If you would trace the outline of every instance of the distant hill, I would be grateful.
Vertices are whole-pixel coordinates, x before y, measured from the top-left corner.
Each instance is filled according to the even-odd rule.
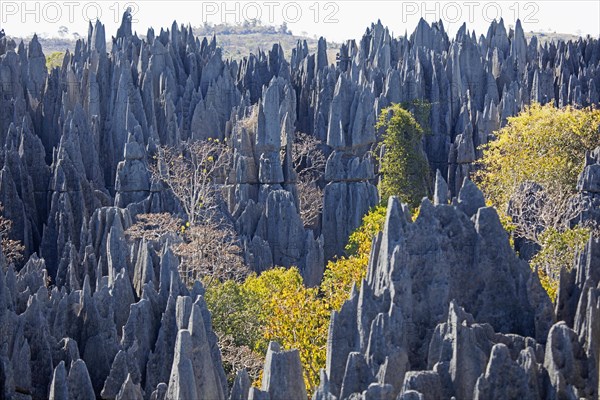
[[[217,25],[206,25],[193,28],[194,34],[200,37],[208,37],[217,36],[217,43],[223,50],[223,58],[241,59],[251,53],[257,53],[259,49],[266,51],[270,50],[274,44],[279,43],[282,47],[288,60],[298,40],[306,40],[309,50],[315,53],[318,41],[318,36],[309,37],[307,33],[303,32],[299,35],[293,33],[285,25],[279,26],[268,26],[257,23],[245,23],[238,25],[221,24]],[[46,57],[56,52],[64,52],[68,49],[73,51],[77,39],[71,36],[62,38],[56,37],[38,37]],[[532,32],[524,33],[528,41],[535,35],[541,44],[548,42],[561,40],[566,41],[579,39],[577,35],[552,32]],[[328,41],[328,63],[334,63],[340,44]],[[26,38],[13,38],[18,42],[23,39],[26,44],[31,40],[31,36]]]
[[[526,32],[525,36],[528,41],[534,36],[536,36],[539,43],[544,44],[544,43],[553,41],[557,42],[561,40],[566,42],[570,40],[575,41],[579,39],[579,36],[571,34],[551,32]]]
[[[279,43],[284,50],[288,61],[298,40],[306,40],[309,50],[315,53],[319,37],[310,37],[306,35],[296,35],[289,31],[285,25],[277,27],[273,26],[253,25],[249,23],[238,25],[207,25],[193,28],[194,34],[201,37],[208,37],[217,36],[217,43],[223,50],[223,58],[241,59],[251,53],[257,53],[259,49],[266,51],[270,50],[274,44]],[[46,56],[56,52],[64,52],[68,49],[73,51],[77,39],[69,37],[62,38],[37,36]],[[334,63],[340,44],[328,42],[328,59],[330,63]],[[22,38],[12,37],[17,43],[22,39],[26,44],[30,41],[31,37]]]
[[[293,34],[285,25],[278,27],[247,23],[246,24],[236,25],[220,24],[222,25],[208,25],[193,28],[195,35],[211,37],[213,35],[217,35],[217,43],[223,50],[224,58],[241,59],[249,54],[250,52],[255,53],[260,49],[264,51],[270,50],[274,44],[279,43],[283,48],[288,59],[291,55],[292,51],[296,46],[298,40],[306,40],[308,47],[311,52],[316,52],[318,41],[318,36],[310,37],[305,33],[298,35]],[[335,56],[338,51],[340,44],[328,41],[328,59],[330,63],[335,62]]]

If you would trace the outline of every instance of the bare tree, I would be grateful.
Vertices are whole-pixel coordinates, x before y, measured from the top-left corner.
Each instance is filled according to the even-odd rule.
[[[166,235],[172,235],[177,240],[171,247],[175,254],[181,258],[180,271],[183,280],[191,286],[197,280],[201,280],[207,288],[216,280],[221,281],[232,280],[240,282],[244,280],[250,272],[243,260],[241,247],[239,246],[235,231],[214,217],[200,220],[193,226],[188,223],[181,224],[181,220],[167,213],[159,214],[142,214],[137,216],[137,222],[126,231],[126,235],[133,240],[159,241]]]
[[[236,373],[244,368],[248,373],[251,381],[256,381],[259,377],[264,365],[264,357],[251,350],[248,346],[243,345],[239,346],[235,344],[235,339],[230,335],[219,335],[219,348],[221,351],[223,364],[228,375],[228,379],[231,383],[235,378]]]
[[[183,241],[173,246],[175,254],[181,257],[180,271],[183,279],[188,283],[192,283],[196,280],[201,280],[206,287],[210,287],[215,280],[222,281],[232,280],[241,282],[249,275],[250,271],[244,263],[241,246],[240,247],[234,230],[213,219],[204,219],[195,225],[182,229]]]
[[[315,181],[307,181],[301,178],[298,179],[297,185],[300,207],[300,215],[305,227],[309,227],[313,228],[316,227],[319,220],[319,217],[323,207],[323,192],[322,190]]]
[[[156,213],[154,214],[141,214],[136,216],[137,222],[127,229],[126,234],[131,240],[137,240],[158,241],[165,235],[172,233],[176,233],[182,225],[180,220],[168,213]]]
[[[300,209],[300,215],[305,226],[308,227],[315,227],[322,209],[323,195],[322,191],[319,186],[319,181],[325,173],[326,160],[325,155],[320,147],[321,143],[313,136],[304,133],[298,132],[292,146],[292,154],[294,167],[298,175],[298,179],[297,186],[299,195]]]
[[[219,190],[232,160],[231,148],[217,140],[210,139],[205,141],[186,142],[181,150],[168,147],[160,147],[157,152],[156,163],[151,169],[154,178],[163,182],[180,202],[187,218],[184,223],[167,215],[162,214],[149,216],[143,215],[138,217],[138,222],[130,234],[133,237],[157,238],[169,232],[176,232],[181,239],[172,246],[174,253],[181,257],[180,272],[183,280],[190,285],[200,279],[207,288],[216,280],[220,281],[233,280],[239,281],[245,279],[249,271],[243,260],[241,248],[235,232],[220,214],[219,207]],[[153,233],[143,233],[147,229]]]
[[[227,145],[216,140],[210,139],[206,141],[196,141],[184,143],[182,149],[163,146],[159,147],[156,155],[157,163],[151,167],[153,177],[163,182],[173,193],[181,203],[190,225],[195,226],[198,220],[210,215],[218,206],[218,180],[223,177],[224,171],[231,165],[232,155],[231,150]]]
[[[12,229],[13,224],[12,221],[6,218],[1,214],[3,211],[3,206],[4,205],[0,204],[0,232],[1,244],[2,252],[9,264],[17,262],[23,259],[23,255],[25,248],[19,240],[13,240],[8,237]]]
[[[541,236],[546,229],[553,228],[560,232],[570,228],[571,221],[575,219],[583,210],[582,202],[574,201],[575,196],[569,191],[558,188],[552,189],[547,189],[533,182],[525,182],[512,194],[508,207],[508,213],[512,218],[515,229],[515,235],[540,245]]]

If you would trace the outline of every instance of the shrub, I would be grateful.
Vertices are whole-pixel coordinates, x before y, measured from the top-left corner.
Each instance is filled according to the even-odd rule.
[[[284,348],[298,349],[304,369],[305,384],[309,390],[317,386],[319,381],[319,369],[325,367],[326,347],[330,308],[328,301],[319,296],[318,289],[304,287],[302,277],[296,268],[277,268],[264,272],[259,276],[252,275],[243,283],[228,282],[214,286],[206,292],[207,303],[213,317],[213,326],[218,335],[224,337],[231,336],[240,353],[246,346],[253,352],[247,356],[252,359],[252,354],[258,354],[264,358],[270,340],[279,342]],[[230,374],[235,374],[231,365],[225,365]]]
[[[257,351],[257,349],[265,347],[262,329],[265,323],[261,320],[262,311],[261,307],[262,299],[249,292],[244,285],[232,281],[222,282],[217,282],[207,289],[205,297],[208,307],[211,312],[213,328],[219,337],[219,346],[221,350],[224,367],[230,385],[232,385],[237,371],[246,368],[252,380],[258,379],[264,357],[264,351]]]
[[[360,227],[355,230],[350,236],[346,249],[347,256],[329,262],[326,267],[323,280],[320,287],[322,293],[324,297],[328,298],[332,309],[339,310],[349,295],[353,285],[356,284],[358,288],[366,275],[373,238],[383,229],[386,212],[386,207],[382,206],[377,206],[363,217],[363,221]]]
[[[363,218],[363,224],[352,234],[347,249],[349,256],[330,262],[327,266],[323,282],[319,288],[305,288],[299,271],[295,268],[277,268],[264,272],[260,276],[252,275],[243,283],[228,282],[218,283],[207,289],[206,300],[212,315],[214,328],[219,336],[227,338],[224,360],[227,372],[233,377],[239,365],[250,364],[256,355],[264,357],[270,340],[278,341],[284,348],[298,349],[304,372],[304,379],[309,392],[319,384],[319,370],[325,367],[328,331],[331,311],[340,309],[343,303],[347,299],[354,283],[360,284],[366,273],[373,237],[382,229],[385,218],[386,208],[379,205]]]
[[[570,221],[581,212],[577,202],[573,202],[578,176],[583,168],[586,152],[595,148],[600,142],[600,111],[593,108],[579,109],[568,107],[558,109],[549,104],[544,106],[533,104],[518,115],[508,119],[507,125],[496,133],[497,139],[483,146],[483,157],[480,163],[481,168],[475,175],[475,181],[480,185],[490,203],[511,218],[503,220],[503,224],[511,229],[516,237],[526,239],[540,246],[540,250],[530,263],[538,272],[541,281],[551,298],[555,299],[558,274],[562,267],[569,268],[573,263],[575,255],[590,234],[591,230],[580,227],[571,228]]]
[[[379,189],[382,203],[386,203],[388,198],[393,195],[398,196],[402,202],[406,203],[413,207],[417,207],[423,198],[429,194],[429,166],[422,146],[423,130],[410,112],[397,104],[382,110],[376,127],[383,130],[380,153],[381,153],[380,168],[381,178]]]
[[[550,104],[544,106],[533,104],[518,115],[508,119],[507,125],[496,133],[497,139],[483,146],[483,157],[480,163],[481,168],[474,177],[486,195],[498,209],[506,209],[511,198],[520,186],[527,182],[534,182],[543,188],[555,190],[562,193],[575,191],[578,177],[583,167],[586,152],[594,149],[600,142],[600,111],[595,109],[576,109],[569,106],[559,110]]]
[[[575,262],[577,254],[584,248],[586,243],[590,237],[591,232],[590,228],[576,227],[571,229],[567,229],[562,232],[554,228],[548,228],[541,235],[541,250],[535,255],[531,261],[531,267],[538,271],[542,285],[546,290],[551,299],[555,301],[558,288],[558,281],[560,270],[563,268],[570,270]]]

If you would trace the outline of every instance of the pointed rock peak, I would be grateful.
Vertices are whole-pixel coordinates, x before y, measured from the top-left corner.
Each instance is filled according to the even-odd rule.
[[[41,44],[40,43],[37,34],[34,34],[32,39],[29,44],[28,49],[28,58],[30,59],[40,57],[44,57]]]
[[[126,11],[123,14],[121,24],[118,30],[116,39],[125,38],[129,38],[133,35],[132,32],[132,21],[133,17],[131,13],[131,7],[128,7]]]
[[[452,300],[449,305],[448,316],[448,323],[455,326],[461,325],[465,325],[469,326],[475,323],[473,316],[465,311],[456,301],[457,300]]]
[[[131,374],[128,374],[126,379],[121,388],[115,399],[116,400],[143,400],[144,398],[139,384],[134,384],[132,379]]]
[[[421,28],[425,28],[429,29],[430,27],[429,23],[422,17],[419,20],[417,27],[417,29]]]
[[[483,194],[480,190],[469,178],[465,178],[465,179],[459,193],[458,198],[458,207],[469,217],[471,217],[477,213],[478,209],[486,206],[485,201]]]
[[[195,281],[190,294],[191,294],[192,299],[196,299],[200,296],[204,296],[205,292],[205,288],[204,287],[200,281]]]
[[[267,353],[270,352],[280,352],[281,350],[280,344],[274,341],[270,341],[269,346],[268,344],[268,349]]]
[[[358,292],[356,282],[353,282],[349,297],[349,299],[351,299],[355,298],[358,294]]]
[[[525,40],[525,36],[520,19],[517,19],[515,27],[515,38],[519,40],[523,39],[524,40]]]
[[[50,400],[68,400],[69,396],[67,384],[67,378],[64,360],[60,362],[54,370],[52,381],[50,388],[49,397]]]
[[[206,330],[205,329],[204,322],[201,309],[197,304],[193,304],[189,322],[188,330],[189,330],[193,337],[198,337],[202,338],[205,337]]]
[[[98,18],[94,25],[92,33],[91,42],[91,49],[97,51],[102,57],[106,52],[106,44],[105,29],[103,25]]]
[[[192,299],[188,296],[178,296],[176,306],[176,321],[178,329],[187,329],[189,324],[190,315],[192,310]]]
[[[508,252],[512,252],[508,238],[508,235],[501,223],[495,208],[491,207],[483,207],[478,209],[475,219],[475,230],[485,239],[494,242],[496,247],[501,248]]]
[[[249,391],[251,386],[250,378],[246,369],[245,368],[237,372],[230,395],[230,400],[247,400]]]
[[[443,205],[448,204],[449,199],[448,190],[448,186],[446,182],[439,169],[436,172],[436,177],[434,193],[434,205]]]
[[[504,30],[505,33],[506,31],[505,25],[503,17],[501,17],[498,23],[498,28]],[[494,21],[495,23],[495,20]]]
[[[89,275],[87,274],[86,274],[84,279],[83,290],[83,297],[86,298],[90,298],[92,293],[90,283]]]
[[[391,231],[398,231],[397,235],[393,235],[394,239],[395,240],[399,239],[397,237],[402,227],[406,226],[408,219],[404,212],[402,205],[399,198],[395,196],[391,196],[388,200],[386,215],[386,219],[384,227],[384,235],[390,236]]]
[[[95,395],[86,364],[83,360],[79,359],[72,363],[67,380],[69,399],[94,399]]]
[[[459,29],[456,35],[456,41],[458,42],[462,42],[462,40],[465,36],[468,37],[468,35],[466,23],[463,23]]]
[[[272,399],[286,398],[292,400],[306,400],[307,397],[299,354],[297,350],[285,351],[281,351],[279,344],[275,342],[270,342],[265,361],[262,385],[261,389],[269,394]]]
[[[435,213],[435,209],[433,203],[426,197],[424,197],[420,203],[418,219],[421,220],[428,220],[433,217]]]

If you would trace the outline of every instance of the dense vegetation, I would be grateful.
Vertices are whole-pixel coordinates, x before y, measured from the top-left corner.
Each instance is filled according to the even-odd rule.
[[[533,105],[516,117],[510,118],[506,127],[497,132],[497,139],[485,146],[481,169],[475,177],[486,193],[489,204],[499,207],[503,223],[511,233],[528,237],[525,233],[535,231],[540,250],[531,262],[551,298],[555,298],[557,287],[557,271],[572,264],[576,251],[582,247],[590,233],[589,227],[570,227],[566,209],[558,209],[555,203],[568,201],[574,195],[585,152],[599,143],[600,112],[594,110],[564,109],[558,110],[550,106]],[[212,312],[215,330],[224,337],[232,338],[224,350],[224,358],[232,378],[236,368],[246,366],[255,379],[260,379],[261,360],[270,340],[278,341],[286,348],[298,348],[304,368],[305,381],[309,390],[319,384],[319,369],[325,367],[327,336],[331,311],[340,309],[355,284],[360,285],[366,274],[373,237],[383,228],[386,210],[385,206],[378,206],[364,217],[362,225],[350,236],[345,255],[328,263],[321,286],[314,288],[306,288],[297,269],[277,268],[257,276],[253,275],[243,282],[222,282],[207,290],[207,302]],[[416,208],[423,197],[428,195],[428,169],[421,143],[423,132],[417,116],[397,104],[382,112],[378,125],[383,130],[380,191],[383,201],[392,194]],[[534,218],[523,218],[528,210],[522,210],[523,205],[531,204],[531,198],[519,206],[519,193],[535,196]],[[553,221],[539,214],[560,213]],[[227,356],[244,354],[243,361]]]
[[[329,262],[326,268],[325,275],[320,287],[306,288],[297,269],[276,268],[265,272],[259,276],[251,275],[243,284],[229,281],[214,285],[207,291],[206,300],[212,314],[214,330],[220,335],[234,337],[224,350],[225,367],[231,381],[235,373],[234,355],[242,352],[247,356],[240,364],[246,367],[256,365],[255,359],[262,359],[271,340],[277,341],[285,348],[298,348],[304,369],[305,382],[309,391],[319,384],[319,369],[325,368],[327,339],[330,317],[332,310],[339,310],[355,284],[359,286],[366,274],[372,239],[383,227],[386,209],[380,206],[375,208],[364,217],[362,225],[351,236],[347,248],[348,256]],[[259,376],[260,368],[249,368],[249,373],[255,380]]]
[[[366,275],[373,237],[383,228],[387,208],[381,204],[364,216],[362,224],[349,238],[345,256],[336,259],[328,263],[321,286],[309,289],[303,285],[302,277],[297,269],[277,268],[263,273],[259,276],[254,275],[239,283],[228,281],[210,287],[206,296],[208,306],[212,313],[215,331],[223,338],[229,338],[223,351],[226,369],[232,380],[237,363],[248,368],[251,376],[258,379],[260,371],[255,360],[263,357],[270,340],[278,341],[284,348],[298,348],[304,369],[305,382],[309,391],[319,385],[319,370],[325,367],[328,329],[331,312],[340,309],[354,286],[358,288]],[[382,130],[381,191],[383,205],[389,196],[397,196],[415,208],[428,193],[429,168],[422,147],[423,129],[413,114],[398,104],[382,111],[378,127]],[[427,117],[423,112],[415,114],[419,120],[426,121]],[[245,361],[238,363],[238,354],[245,354]],[[417,105],[412,110],[424,110]]]
[[[572,227],[572,221],[580,211],[573,201],[576,191],[577,179],[583,168],[586,152],[594,149],[600,142],[600,109],[580,109],[569,107],[558,109],[550,105],[533,104],[516,116],[509,118],[507,125],[496,133],[497,139],[484,146],[481,167],[475,178],[490,202],[501,212],[506,212],[509,218],[503,218],[508,229],[514,233],[515,237],[525,239],[541,249],[531,261],[532,267],[537,269],[544,286],[553,299],[556,294],[558,274],[563,267],[568,268],[572,265],[577,251],[582,249],[590,233],[591,227],[583,226]]]
[[[379,189],[381,198],[384,203],[391,195],[396,195],[404,202],[413,207],[417,207],[423,198],[429,194],[429,169],[427,159],[422,148],[422,141],[424,133],[423,129],[412,113],[397,104],[383,110],[378,121],[377,128],[382,130],[380,170],[381,178]]]

